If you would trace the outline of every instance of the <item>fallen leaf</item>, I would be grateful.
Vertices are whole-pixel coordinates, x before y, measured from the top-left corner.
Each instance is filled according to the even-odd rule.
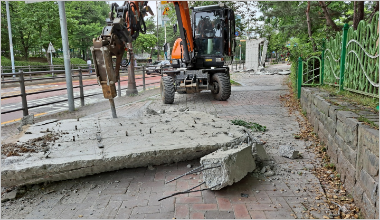
[[[325,216],[322,217],[325,219],[329,219],[329,217]]]
[[[320,198],[318,197],[314,198],[317,200],[320,200]]]

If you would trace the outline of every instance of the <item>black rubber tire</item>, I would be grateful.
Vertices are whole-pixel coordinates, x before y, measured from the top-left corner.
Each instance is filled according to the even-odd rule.
[[[229,75],[225,73],[214,73],[212,77],[212,83],[216,82],[218,84],[219,90],[216,92],[212,90],[212,93],[215,99],[219,101],[225,101],[230,97],[231,93],[231,86],[229,78]]]
[[[174,82],[171,76],[163,76],[161,79],[160,85],[161,97],[164,104],[172,104],[174,101],[175,92],[174,87]]]

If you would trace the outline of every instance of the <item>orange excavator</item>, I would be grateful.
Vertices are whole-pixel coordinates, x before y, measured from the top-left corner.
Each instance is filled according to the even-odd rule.
[[[174,102],[175,92],[182,93],[198,93],[204,90],[210,90],[216,100],[225,101],[230,97],[231,89],[229,70],[228,66],[224,65],[226,60],[233,60],[235,45],[235,19],[233,10],[228,8],[225,4],[212,5],[199,7],[193,7],[189,8],[187,1],[173,1],[175,8],[180,36],[175,42],[173,47],[171,64],[176,70],[163,71],[164,76],[162,77],[160,87],[163,103],[170,104]],[[190,18],[189,9],[193,10]],[[175,25],[174,29],[175,33],[177,28]]]
[[[189,8],[187,1],[172,1],[175,7],[180,37],[174,44],[171,63],[175,69],[163,72],[160,84],[161,96],[164,104],[173,104],[175,93],[198,93],[204,90],[210,90],[216,100],[226,101],[230,96],[231,90],[229,67],[224,65],[226,60],[233,60],[235,45],[235,21],[234,12],[223,4]],[[98,38],[93,40],[92,54],[99,85],[101,85],[104,97],[110,101],[112,114],[116,119],[116,111],[113,99],[116,95],[116,83],[119,79],[119,70],[124,51],[129,52],[128,87],[127,94],[137,93],[134,75],[134,57],[132,47],[132,41],[136,39],[140,32],[144,34],[146,30],[144,19],[148,12],[153,15],[146,1],[126,1],[123,6],[113,3],[111,7],[111,13],[101,34]],[[116,66],[113,68],[112,56],[116,56]],[[191,19],[189,9],[192,9]]]
[[[104,98],[109,99],[113,118],[117,118],[115,106],[113,98],[116,96],[116,84],[120,79],[119,70],[125,50],[129,54],[128,75],[128,87],[127,94],[136,94],[137,92],[134,73],[134,57],[132,45],[132,41],[136,39],[139,35],[141,33],[145,34],[146,28],[144,21],[144,17],[149,13],[153,16],[153,13],[149,6],[147,5],[148,1],[125,1],[123,5],[119,6],[116,2],[111,5],[111,11],[108,18],[106,19],[107,25],[103,29],[102,34],[97,38],[93,40],[93,46],[90,48],[92,53],[98,84],[102,86]],[[116,56],[116,63],[115,68],[112,60],[112,56]]]

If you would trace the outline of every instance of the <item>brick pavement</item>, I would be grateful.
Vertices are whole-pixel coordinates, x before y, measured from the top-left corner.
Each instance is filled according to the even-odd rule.
[[[279,102],[279,96],[288,92],[284,83],[286,76],[247,75],[242,73],[233,75],[236,81],[244,83],[243,87],[233,87],[231,98],[226,102],[214,101],[210,93],[206,92],[198,94],[176,95],[174,105],[163,105],[159,96],[117,108],[119,115],[130,114],[130,111],[142,109],[144,105],[157,110],[173,107],[187,107],[191,110],[202,111],[227,119],[233,119],[238,118],[254,122],[267,126],[269,131],[255,134],[260,139],[266,142],[265,146],[271,160],[264,163],[272,165],[277,175],[267,178],[258,173],[251,173],[239,182],[218,191],[206,191],[180,195],[158,202],[158,199],[176,192],[193,187],[199,183],[201,176],[197,175],[190,175],[165,185],[164,181],[191,170],[186,166],[191,163],[194,167],[199,165],[199,160],[190,161],[158,166],[152,170],[145,168],[127,169],[84,177],[79,179],[28,186],[25,195],[13,201],[2,203],[2,218],[147,218],[195,218],[199,219],[206,218],[309,218],[307,210],[311,211],[314,218],[323,218],[328,207],[324,202],[324,193],[317,178],[309,171],[316,156],[305,148],[310,144],[303,141],[294,139],[293,134],[299,132],[299,126],[294,115],[289,115],[285,107]],[[303,155],[302,159],[291,160],[277,156],[277,149],[279,144],[292,143]],[[98,117],[103,117],[103,113],[92,113]],[[248,198],[241,196],[248,193]]]

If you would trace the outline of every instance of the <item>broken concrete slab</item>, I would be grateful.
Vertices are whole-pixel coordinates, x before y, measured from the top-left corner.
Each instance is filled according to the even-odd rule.
[[[252,152],[251,146],[245,143],[230,148],[224,149],[220,149],[212,153],[201,158],[200,162],[205,170],[205,168],[212,168],[202,171],[203,176],[203,180],[207,188],[211,188],[211,190],[218,190],[224,187],[232,184],[239,181],[256,168],[255,162],[251,152]]]
[[[32,139],[48,133],[58,135],[54,142],[48,143],[49,151],[48,157],[44,152],[34,153],[27,153],[21,156],[8,157],[2,160],[1,182],[4,187],[17,185],[32,184],[43,182],[71,179],[93,174],[127,168],[144,167],[195,159],[208,154],[222,147],[231,147],[247,141],[249,136],[243,127],[233,125],[229,122],[206,113],[190,111],[183,112],[175,111],[167,111],[163,114],[153,115],[133,119],[120,117],[116,119],[110,118],[85,118],[64,120],[31,126],[27,129],[32,134],[24,134],[19,140],[20,144],[27,144]],[[103,148],[98,147],[99,143],[103,144]],[[97,140],[100,135],[101,141]],[[184,142],[179,140],[189,140]]]
[[[299,151],[296,151],[292,146],[288,145],[280,145],[279,148],[278,153],[279,151],[280,156],[289,158],[290,159],[294,159],[298,158]]]

